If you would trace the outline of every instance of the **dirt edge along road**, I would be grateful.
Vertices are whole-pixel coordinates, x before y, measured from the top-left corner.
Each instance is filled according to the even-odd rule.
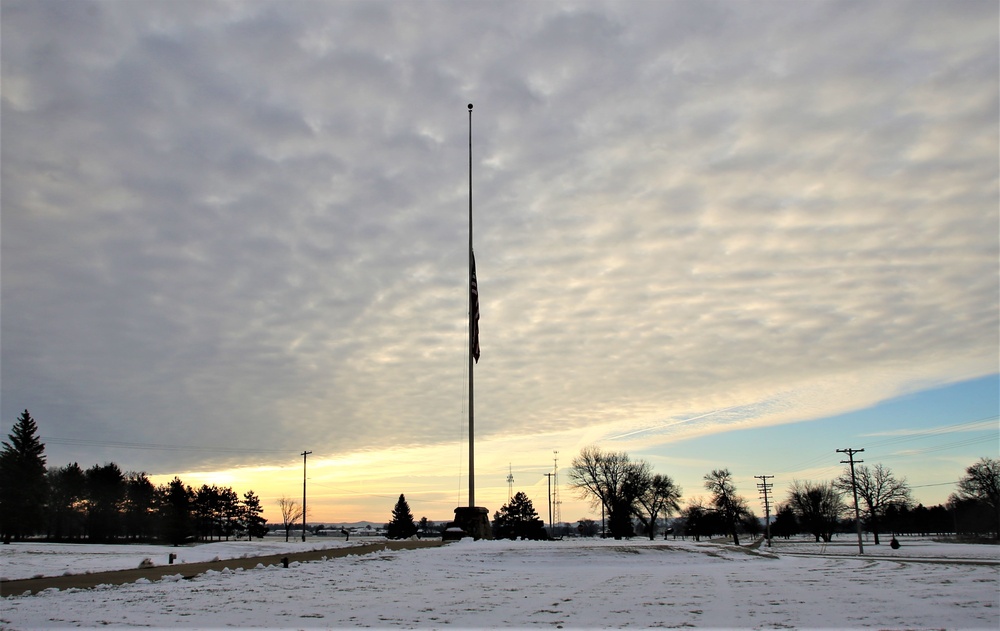
[[[89,589],[103,584],[114,585],[133,583],[141,579],[157,582],[168,576],[180,575],[186,580],[210,571],[253,569],[258,566],[281,565],[286,557],[289,563],[317,561],[388,550],[393,551],[439,546],[444,543],[440,540],[403,540],[360,544],[355,546],[297,552],[193,563],[160,565],[152,567],[35,578],[0,581],[0,597],[29,593],[34,594],[47,589]]]

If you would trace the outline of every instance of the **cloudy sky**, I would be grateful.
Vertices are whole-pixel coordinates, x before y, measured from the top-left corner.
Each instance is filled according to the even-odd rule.
[[[475,245],[481,300],[481,359],[476,368],[477,475],[491,511],[507,498],[506,474],[542,490],[557,450],[562,471],[585,444],[643,455],[668,475],[694,458],[693,472],[729,465],[751,484],[754,471],[709,439],[737,438],[780,470],[802,475],[789,461],[850,446],[864,434],[834,434],[821,444],[775,447],[773,431],[868,410],[863,432],[943,432],[946,445],[964,430],[988,430],[940,474],[949,482],[979,455],[996,455],[998,340],[998,9],[996,1],[933,2],[219,2],[2,0],[2,419],[8,428],[26,407],[39,423],[51,464],[117,462],[121,467],[196,481],[197,471],[240,489],[287,477],[271,494],[300,492],[302,450],[311,450],[316,493],[326,493],[331,519],[352,517],[369,497],[380,507],[401,491],[444,519],[465,493],[469,103],[473,103]],[[879,402],[921,396],[978,404],[892,425]],[[895,464],[914,476],[927,462]],[[681,481],[694,495],[700,482],[694,473]]]

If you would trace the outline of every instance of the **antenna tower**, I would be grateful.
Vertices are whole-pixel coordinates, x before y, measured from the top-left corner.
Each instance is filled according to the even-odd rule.
[[[509,473],[506,479],[508,484],[508,498],[509,500],[513,498],[513,484],[514,480],[510,463],[509,464]]]

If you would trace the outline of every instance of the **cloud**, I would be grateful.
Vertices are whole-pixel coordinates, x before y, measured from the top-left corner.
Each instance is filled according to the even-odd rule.
[[[465,391],[467,102],[474,102],[475,222],[483,355],[476,372],[479,430],[494,440],[558,428],[585,436],[666,441],[692,433],[813,418],[870,404],[912,389],[996,372],[998,212],[996,5],[917,3],[904,13],[895,3],[751,6],[740,3],[281,3],[9,3],[3,6],[3,417],[29,407],[46,435],[114,442],[241,447],[246,453],[144,452],[127,467],[160,471],[270,460],[262,449],[340,453],[461,441]],[[58,452],[54,458],[127,460],[110,446],[108,452]]]

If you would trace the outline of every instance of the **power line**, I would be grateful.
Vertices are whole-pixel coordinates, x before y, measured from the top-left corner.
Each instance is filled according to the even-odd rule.
[[[904,458],[909,457],[953,449],[960,447],[968,446],[989,441],[995,443],[996,437],[986,436],[987,437],[971,438],[913,450],[907,450],[905,453],[891,454],[884,458]]]
[[[245,454],[282,454],[299,453],[289,449],[285,450],[246,448],[180,445],[114,441],[103,441],[91,439],[82,439],[40,436],[40,440],[47,445],[82,446],[140,450],[180,451]]]
[[[991,416],[952,425],[932,428],[926,430],[910,431],[897,435],[888,437],[870,444],[873,446],[881,446],[921,439],[957,432],[991,431],[996,432],[998,428],[996,422],[999,416]]]
[[[952,481],[954,482],[949,482],[926,484],[922,485],[910,486],[911,489],[918,488],[932,487],[941,486],[955,485],[959,484],[959,481]]]
[[[327,488],[338,492],[338,495],[329,494],[321,497],[338,497],[346,494],[358,496],[364,498],[376,498],[394,500],[398,500],[398,495],[386,495],[373,493],[369,493],[351,490],[320,483],[313,480],[312,485]],[[426,502],[426,500],[415,499],[411,499],[409,492],[407,502],[413,504]],[[437,491],[425,491],[428,493],[437,493]],[[419,495],[420,491],[412,494]]]
[[[882,440],[869,444],[868,448],[881,447],[939,436],[951,433],[962,432],[997,431],[996,421],[999,417],[994,415],[960,423],[923,430],[909,431],[903,434],[888,437]],[[977,443],[995,440],[995,436],[979,436],[966,438],[958,441],[925,447],[905,454],[891,454],[880,458],[887,459],[897,459],[909,457],[972,445]],[[815,464],[826,461],[827,456],[822,454],[817,455],[795,463],[779,473],[790,474],[806,469]]]

